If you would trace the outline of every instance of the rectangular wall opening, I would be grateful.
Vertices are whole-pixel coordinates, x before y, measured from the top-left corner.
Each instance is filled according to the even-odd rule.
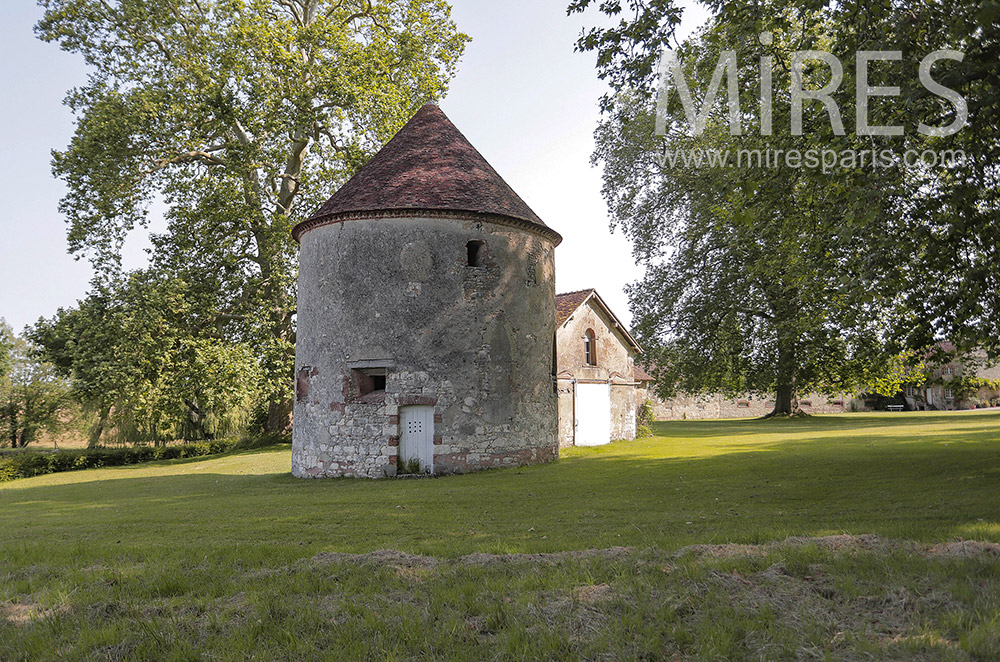
[[[387,379],[387,370],[384,368],[357,368],[352,370],[353,389],[357,397],[362,401],[384,399]]]

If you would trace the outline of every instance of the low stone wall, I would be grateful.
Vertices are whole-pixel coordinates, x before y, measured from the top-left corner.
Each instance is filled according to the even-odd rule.
[[[481,469],[512,467],[553,461],[559,456],[556,448],[526,448],[516,451],[492,452],[459,451],[434,455],[435,473],[465,473]]]
[[[650,394],[649,397],[653,404],[655,420],[662,420],[745,418],[762,417],[772,412],[775,404],[773,399],[750,396],[739,398],[731,398],[718,395],[692,396],[680,396],[663,401]],[[833,397],[817,394],[810,394],[799,398],[799,404],[803,411],[812,414],[839,413],[864,410],[863,403],[848,396],[837,396]]]

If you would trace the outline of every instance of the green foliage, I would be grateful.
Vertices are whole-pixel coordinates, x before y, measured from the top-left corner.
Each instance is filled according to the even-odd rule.
[[[4,318],[0,317],[0,379],[6,378],[12,367],[12,351],[14,347],[14,336],[11,328],[6,322]]]
[[[655,414],[652,400],[646,399],[639,406],[637,412],[637,425],[636,438],[642,438],[652,436],[652,426]]]
[[[673,0],[628,0],[624,2],[599,2],[595,0],[570,0],[567,14],[582,13],[594,6],[617,22],[603,27],[586,29],[577,41],[577,51],[596,51],[599,77],[608,82],[615,92],[642,89],[655,74],[661,50],[674,44],[675,32],[681,21],[684,6]],[[610,112],[615,106],[616,96],[612,93],[602,96],[601,109]]]
[[[40,320],[31,333],[46,358],[71,380],[77,396],[98,417],[91,435],[91,446],[106,438],[123,443],[129,442],[207,439],[244,432],[266,389],[263,360],[256,355],[251,344],[221,337],[210,320],[198,319],[197,290],[178,278],[166,278],[149,269],[101,284],[76,309],[62,310],[50,320]]]
[[[905,305],[892,311],[892,339],[920,351],[944,336],[965,347],[981,347],[993,357],[1000,356],[1000,274],[995,247],[1000,228],[1000,81],[995,74],[1000,52],[1000,29],[995,1],[956,0],[940,3],[902,2],[874,4],[860,0],[832,3],[812,1],[747,3],[724,0],[705,2],[712,15],[712,29],[727,38],[712,44],[709,33],[696,39],[702,50],[681,49],[690,61],[702,56],[714,61],[721,50],[736,50],[742,67],[756,67],[760,54],[775,57],[774,106],[777,113],[787,109],[787,60],[783,61],[782,49],[822,49],[837,55],[843,64],[844,79],[836,96],[848,133],[853,130],[856,52],[866,50],[900,50],[904,61],[883,66],[875,76],[900,89],[899,98],[871,104],[868,114],[870,126],[903,126],[902,137],[871,136],[863,145],[903,154],[905,150],[962,150],[967,156],[964,162],[882,169],[837,169],[812,180],[778,170],[743,193],[784,215],[790,207],[773,204],[772,190],[787,185],[787,199],[806,203],[799,214],[815,224],[841,225],[858,246],[871,252],[869,263],[886,281],[876,292],[888,291]],[[567,5],[570,14],[593,6],[616,21],[612,25],[584,31],[576,48],[598,53],[598,74],[612,86],[602,105],[611,117],[652,97],[656,81],[655,65],[679,21],[680,2],[650,0],[598,3],[594,0],[573,0]],[[943,61],[934,66],[933,79],[967,98],[970,124],[952,137],[926,137],[915,130],[919,123],[944,127],[952,122],[955,109],[927,91],[917,78],[919,60],[937,49],[955,49],[965,54],[962,63]],[[802,145],[839,150],[851,146],[852,137],[830,137],[820,104],[807,105]],[[759,97],[759,74],[744,70],[741,89],[745,126],[756,132],[753,121]],[[714,189],[724,206],[738,182],[713,177],[702,189]],[[828,73],[821,67],[806,71],[814,89],[825,82]],[[658,201],[645,196],[643,200],[658,214],[662,205],[679,207],[684,200]],[[774,48],[760,49],[757,37],[766,30],[774,35]],[[652,141],[650,123],[631,138]],[[775,114],[774,128],[787,127],[787,117]],[[649,172],[646,160],[638,159],[640,177]],[[611,185],[612,193],[629,194],[629,187]],[[788,147],[788,141],[771,139],[772,147]],[[705,90],[703,70],[697,90]],[[642,239],[655,244],[656,235]]]
[[[443,96],[468,37],[456,31],[445,0],[39,0],[46,13],[35,29],[40,38],[83,56],[93,71],[87,84],[69,92],[66,103],[77,117],[76,132],[65,150],[54,152],[53,171],[69,188],[59,207],[68,219],[70,252],[89,256],[102,278],[114,278],[119,268],[122,243],[130,230],[147,222],[148,203],[159,198],[166,203],[167,232],[153,237],[152,268],[161,277],[187,283],[187,303],[201,322],[217,326],[221,339],[258,356],[273,425],[278,428],[291,396],[294,335],[296,248],[289,229],[306,218],[423,103]],[[220,348],[201,350],[219,357]]]
[[[933,381],[945,385],[954,392],[956,398],[961,399],[967,399],[968,396],[977,394],[981,390],[986,389],[994,391],[1000,391],[1000,380],[989,379],[971,375],[960,375],[947,379],[938,379]]]
[[[890,194],[899,183],[891,170],[877,183],[858,172],[833,186],[815,171],[788,165],[727,167],[688,166],[659,158],[679,151],[736,153],[806,151],[820,138],[845,148],[859,146],[833,134],[814,108],[804,116],[813,135],[793,136],[789,130],[788,63],[799,44],[818,41],[822,16],[804,15],[797,33],[778,37],[771,46],[740,40],[741,33],[719,20],[680,48],[687,76],[696,89],[706,89],[725,44],[740,43],[737,56],[743,80],[755,76],[760,55],[775,57],[774,135],[763,137],[752,130],[731,136],[724,107],[713,107],[705,133],[696,137],[683,130],[684,112],[675,94],[665,109],[668,132],[662,140],[654,135],[655,109],[653,96],[623,91],[599,127],[594,160],[604,168],[604,193],[614,222],[632,241],[635,258],[646,266],[645,278],[628,289],[639,340],[649,349],[660,396],[670,397],[675,391],[776,394],[776,413],[794,413],[796,392],[844,393],[857,391],[890,374],[895,358],[884,348],[899,282],[883,268],[899,257],[881,222],[892,213]],[[743,110],[743,121],[752,127],[761,116],[758,108]]]
[[[926,365],[918,360],[916,355],[912,352],[905,352],[900,355],[892,357],[884,370],[877,374],[869,374],[867,380],[868,391],[889,398],[897,395],[906,385],[918,387],[927,382]]]
[[[0,374],[0,446],[23,447],[37,440],[42,431],[56,434],[73,425],[77,418],[78,408],[72,398],[69,382],[57,373],[56,367],[38,358],[36,349],[24,338],[14,338],[7,325],[0,325],[0,351],[4,351],[0,363],[7,366],[6,374]]]
[[[415,475],[425,473],[425,469],[423,468],[419,458],[414,457],[398,464],[397,469],[397,474],[404,475]]]
[[[831,8],[831,36],[838,52],[851,53],[858,49],[887,48],[903,50],[904,66],[891,68],[887,84],[900,87],[900,98],[888,103],[873,104],[869,114],[872,124],[901,124],[906,132],[892,143],[900,150],[961,150],[968,157],[962,161],[906,168],[906,186],[893,196],[897,214],[891,225],[909,259],[892,265],[905,275],[906,312],[896,321],[895,333],[918,350],[944,337],[964,349],[985,349],[992,358],[1000,357],[1000,271],[997,267],[996,238],[1000,232],[1000,81],[995,64],[1000,60],[1000,30],[996,3],[973,0],[950,0],[940,3],[907,2],[870,5],[859,0]],[[938,49],[956,49],[964,55],[961,62],[942,61],[934,66],[933,78],[965,97],[969,111],[968,126],[950,137],[927,137],[914,129],[921,122],[931,126],[945,127],[955,119],[953,106],[928,93],[918,80],[917,59]],[[864,19],[853,20],[859,8]],[[845,70],[853,64],[845,59]]]

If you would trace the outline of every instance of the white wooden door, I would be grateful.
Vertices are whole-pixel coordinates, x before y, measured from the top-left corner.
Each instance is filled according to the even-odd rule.
[[[607,444],[611,439],[610,383],[577,383],[575,395],[575,443],[579,446],[591,446]]]
[[[428,473],[433,473],[433,464],[434,408],[430,406],[407,406],[399,408],[400,434],[399,463],[407,463],[413,459],[418,460],[422,471]]]

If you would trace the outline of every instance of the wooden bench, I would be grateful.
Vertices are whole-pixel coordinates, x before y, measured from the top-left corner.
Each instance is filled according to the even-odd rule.
[[[900,412],[904,410],[904,405],[887,405],[887,407],[888,411],[893,412]]]

